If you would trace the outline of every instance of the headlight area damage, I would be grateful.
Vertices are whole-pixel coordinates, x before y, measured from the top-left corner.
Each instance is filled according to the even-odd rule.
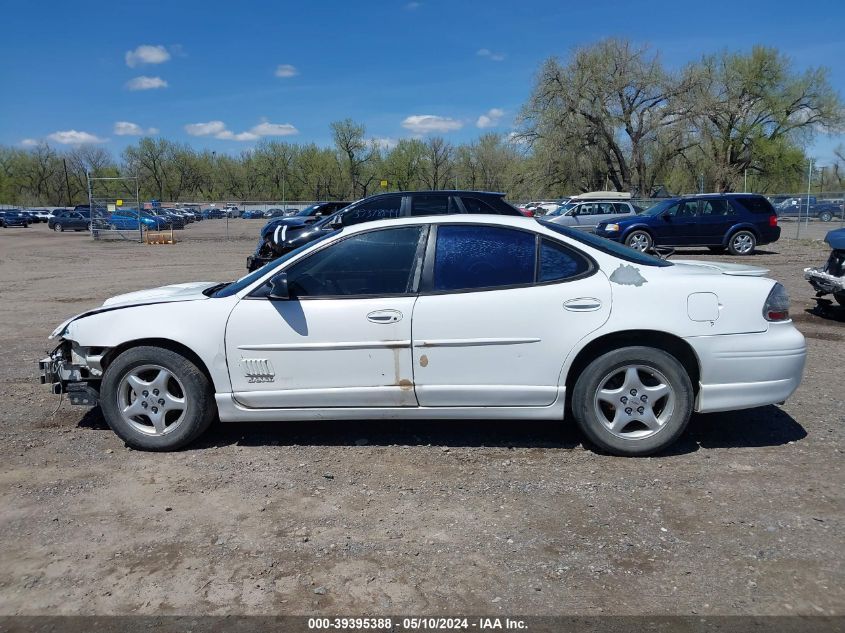
[[[838,229],[828,233],[824,241],[831,246],[832,251],[824,267],[812,267],[804,269],[804,276],[816,291],[816,299],[821,306],[830,305],[831,301],[823,298],[827,295],[833,295],[840,305],[845,306],[845,229]]]
[[[101,348],[89,348],[81,347],[69,340],[63,340],[50,354],[39,362],[41,384],[51,384],[53,394],[68,394],[71,405],[96,406],[99,400],[99,386],[103,371],[101,363],[105,350]]]

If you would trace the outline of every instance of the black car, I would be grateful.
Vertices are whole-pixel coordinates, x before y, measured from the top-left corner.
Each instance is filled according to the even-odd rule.
[[[7,228],[17,226],[27,228],[30,223],[29,217],[17,209],[11,209],[9,210],[0,210],[0,227]]]
[[[81,207],[80,211],[72,210],[66,210],[58,213],[48,220],[48,227],[56,232],[73,231],[83,231],[90,230],[91,226],[91,218],[87,206]]]
[[[173,209],[166,208],[158,211],[157,215],[164,217],[169,221],[173,229],[184,229],[186,225],[186,221],[185,217],[178,213]]]
[[[656,246],[684,247],[693,246],[704,246],[715,252],[729,251],[732,255],[751,255],[757,246],[778,241],[781,232],[776,213],[770,202],[759,194],[702,194],[667,199],[636,215],[601,222],[596,226],[595,235],[623,243],[639,251],[650,251]]]
[[[332,213],[314,219],[315,215],[303,215],[310,210],[305,209],[295,216],[271,221],[263,228],[255,253],[247,259],[247,270],[252,271],[290,251],[342,227],[373,220],[403,217],[452,214],[486,214],[523,216],[518,210],[505,201],[503,193],[472,191],[420,191],[416,192],[387,193],[379,194],[360,200]],[[338,205],[347,203],[332,203]]]

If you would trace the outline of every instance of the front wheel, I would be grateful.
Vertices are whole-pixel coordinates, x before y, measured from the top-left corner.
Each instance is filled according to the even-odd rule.
[[[739,230],[729,239],[728,250],[732,255],[743,256],[753,254],[756,246],[756,237],[752,232],[745,230]]]
[[[54,226],[54,231],[57,232],[62,232],[64,231],[64,227],[59,223],[56,223]]]
[[[131,447],[142,450],[165,451],[178,449],[195,440],[209,427],[215,416],[215,407],[212,385],[203,372],[192,362],[176,352],[159,347],[141,346],[124,352],[108,365],[102,380],[100,402],[106,421],[115,433]]]
[[[637,230],[629,234],[625,241],[625,244],[630,247],[641,252],[647,251],[651,249],[653,244],[653,241],[649,233]]]
[[[647,347],[626,347],[609,352],[593,360],[581,374],[575,384],[572,400],[572,412],[582,432],[594,445],[613,454],[627,456],[639,456],[652,454],[668,447],[683,433],[692,413],[694,394],[690,378],[682,364],[673,356],[659,349]]]

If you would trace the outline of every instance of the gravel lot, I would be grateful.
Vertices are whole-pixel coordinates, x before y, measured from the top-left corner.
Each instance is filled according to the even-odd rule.
[[[614,458],[585,450],[571,424],[475,422],[327,422],[217,425],[198,445],[174,454],[129,451],[106,426],[99,411],[59,404],[38,382],[36,362],[51,347],[46,337],[61,320],[121,292],[188,280],[230,279],[241,275],[262,221],[232,220],[228,242],[220,220],[188,226],[183,244],[169,246],[92,242],[86,234],[53,234],[43,224],[25,229],[0,229],[0,341],[3,351],[0,373],[0,614],[303,614],[310,613],[373,614],[831,614],[845,614],[843,431],[843,320],[811,315],[812,293],[800,269],[824,262],[828,249],[817,239],[783,240],[752,259],[789,287],[796,323],[807,338],[810,355],[803,385],[788,403],[741,412],[696,416],[673,454],[643,459]],[[678,255],[724,260],[701,249]],[[831,226],[813,225],[805,235],[819,237]]]

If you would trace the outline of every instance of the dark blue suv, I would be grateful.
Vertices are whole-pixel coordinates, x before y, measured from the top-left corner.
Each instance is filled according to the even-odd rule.
[[[655,246],[705,246],[716,252],[728,251],[734,255],[751,255],[757,246],[779,240],[780,228],[777,223],[777,214],[769,201],[761,195],[751,194],[701,194],[668,199],[636,215],[598,223],[595,234],[621,243],[640,251],[646,251]]]

